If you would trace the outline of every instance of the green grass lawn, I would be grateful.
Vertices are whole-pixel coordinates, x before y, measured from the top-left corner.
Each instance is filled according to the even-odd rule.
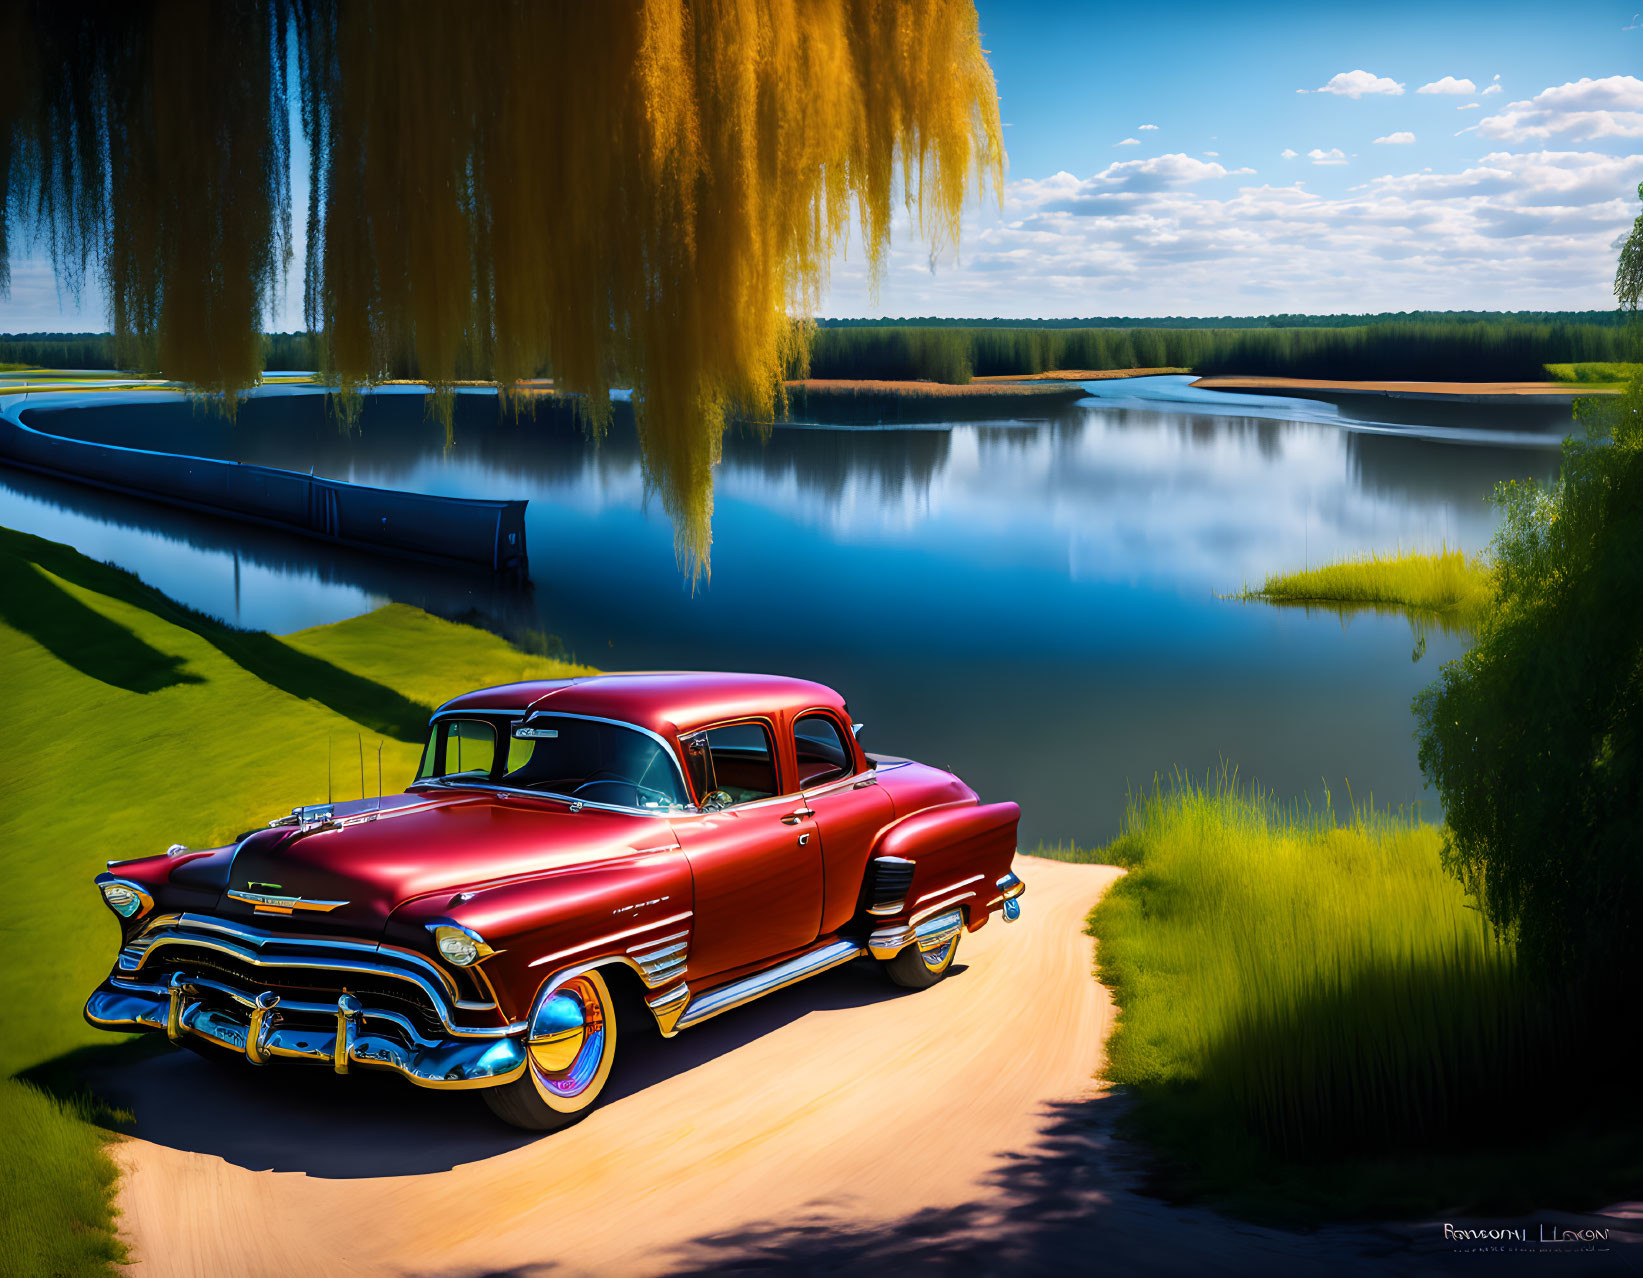
[[[1434,622],[1447,630],[1471,631],[1494,595],[1489,565],[1484,558],[1445,548],[1435,552],[1370,553],[1316,568],[1268,576],[1259,590],[1245,589],[1235,597],[1277,604],[1324,607],[1345,611],[1362,608],[1400,611],[1419,621]]]
[[[1258,1218],[1301,1224],[1342,1216],[1597,1206],[1643,1188],[1643,1156],[1637,1119],[1591,1121],[1578,1088],[1585,1073],[1560,1011],[1519,968],[1512,947],[1494,938],[1460,887],[1440,866],[1441,829],[1398,814],[1286,808],[1224,776],[1201,787],[1178,781],[1132,801],[1120,837],[1093,856],[1130,868],[1091,915],[1088,928],[1098,939],[1098,973],[1121,1009],[1104,1076],[1132,1094],[1132,1126],[1158,1153],[1157,1185],[1167,1194],[1207,1199]],[[1546,1128],[1534,1116],[1538,1103],[1554,1104],[1559,1120]],[[1044,851],[1074,860],[1091,855],[1063,847]]]
[[[416,765],[421,722],[440,700],[477,686],[533,677],[558,677],[587,669],[522,653],[491,634],[395,604],[355,619],[282,638],[232,629],[186,610],[130,576],[49,542],[0,528],[0,665],[7,673],[9,707],[0,760],[8,791],[0,815],[0,876],[9,922],[0,932],[0,970],[6,974],[0,1027],[0,1271],[24,1273],[96,1273],[117,1256],[109,1201],[115,1173],[102,1148],[108,1133],[87,1120],[100,1113],[94,1101],[73,1098],[73,1053],[118,1051],[119,1039],[84,1024],[80,1007],[112,962],[119,932],[90,881],[106,861],[162,850],[173,842],[212,847],[299,804],[326,798],[328,758],[335,752],[335,794],[344,798],[358,790],[360,742],[369,757],[367,787],[375,792],[375,749],[381,743],[386,790],[403,789]]]

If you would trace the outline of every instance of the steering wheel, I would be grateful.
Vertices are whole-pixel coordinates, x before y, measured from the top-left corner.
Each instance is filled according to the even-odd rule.
[[[700,806],[703,811],[716,811],[730,806],[733,802],[733,798],[726,790],[716,789],[704,795]]]
[[[642,785],[612,770],[600,770],[591,774],[571,791],[571,797],[586,797],[595,802],[600,801],[592,795],[584,795],[585,791],[615,786],[632,792],[634,802],[630,805],[621,801],[626,797],[611,797],[607,801],[623,806],[643,806],[638,800],[643,796],[653,799],[656,807],[668,807],[671,801],[664,792]]]

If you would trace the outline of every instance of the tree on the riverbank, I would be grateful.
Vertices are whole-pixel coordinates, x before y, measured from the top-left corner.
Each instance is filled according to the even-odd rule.
[[[563,6],[506,0],[410,7],[381,0],[170,0],[92,7],[26,0],[0,48],[0,190],[11,218],[49,244],[62,282],[73,289],[89,270],[102,281],[126,360],[229,395],[258,377],[260,327],[292,254],[289,111],[294,100],[312,153],[304,306],[329,372],[348,388],[408,370],[434,383],[445,412],[454,380],[479,371],[507,389],[545,366],[603,424],[612,385],[633,386],[647,477],[673,518],[685,562],[706,565],[713,477],[726,411],[768,420],[780,396],[782,367],[802,350],[806,333],[788,317],[814,308],[831,258],[854,225],[870,267],[882,267],[897,194],[936,250],[955,239],[966,193],[1003,173],[996,93],[970,0],[820,0],[810,3],[649,0]]]
[[[1449,831],[1445,857],[1496,926],[1517,936],[1522,953],[1544,971],[1584,990],[1602,992],[1633,978],[1643,960],[1643,554],[1643,371],[1640,366],[1622,397],[1581,401],[1577,409],[1587,437],[1566,442],[1562,470],[1555,485],[1511,484],[1500,492],[1506,520],[1493,545],[1497,604],[1484,618],[1475,646],[1416,700],[1422,768],[1442,792]],[[1622,248],[1614,289],[1623,308],[1635,314],[1643,284],[1643,215]]]

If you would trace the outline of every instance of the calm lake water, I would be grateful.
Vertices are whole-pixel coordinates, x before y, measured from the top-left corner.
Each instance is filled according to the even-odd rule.
[[[517,590],[465,573],[394,562],[0,468],[0,523],[61,541],[122,566],[189,605],[240,624],[284,633],[403,600],[519,638],[550,634],[578,658],[605,668],[713,668],[779,671],[820,679],[844,692],[869,748],[951,765],[988,799],[1014,798],[1023,805],[1023,841],[1101,843],[1117,833],[1127,791],[1178,770],[1199,777],[1224,762],[1285,798],[1320,801],[1326,788],[1439,814],[1417,768],[1410,700],[1463,645],[1434,633],[1421,652],[1405,618],[1282,609],[1218,598],[1277,571],[1368,549],[1486,546],[1497,520],[1488,498],[1498,480],[1553,476],[1567,411],[1357,401],[1361,407],[1193,390],[1185,377],[1089,384],[1090,397],[1050,418],[909,429],[732,430],[718,474],[711,581],[692,586],[675,565],[669,520],[646,496],[631,426],[620,422],[597,447],[561,418],[500,422],[492,396],[461,395],[452,447],[413,394],[373,396],[358,435],[342,438],[312,393],[262,394],[231,425],[172,401],[78,407],[33,418],[40,428],[150,447],[175,447],[378,485],[457,495],[526,498],[532,586]]]

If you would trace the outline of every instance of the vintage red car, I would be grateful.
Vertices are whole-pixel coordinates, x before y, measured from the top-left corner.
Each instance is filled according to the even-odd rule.
[[[391,1070],[426,1088],[477,1088],[505,1121],[540,1131],[572,1123],[595,1103],[612,1069],[618,1031],[655,1026],[664,1037],[821,971],[870,954],[899,985],[924,988],[948,972],[962,932],[980,929],[996,911],[1015,919],[1024,886],[1012,871],[1019,811],[1014,803],[985,804],[954,774],[908,760],[863,753],[845,703],[832,689],[800,679],[746,674],[638,673],[506,685],[461,695],[436,711],[416,781],[394,797],[300,808],[225,847],[117,861],[96,880],[123,933],[115,966],[84,1009],[91,1024],[116,1031],[152,1029],[209,1054],[236,1053],[255,1065],[282,1058]]]

